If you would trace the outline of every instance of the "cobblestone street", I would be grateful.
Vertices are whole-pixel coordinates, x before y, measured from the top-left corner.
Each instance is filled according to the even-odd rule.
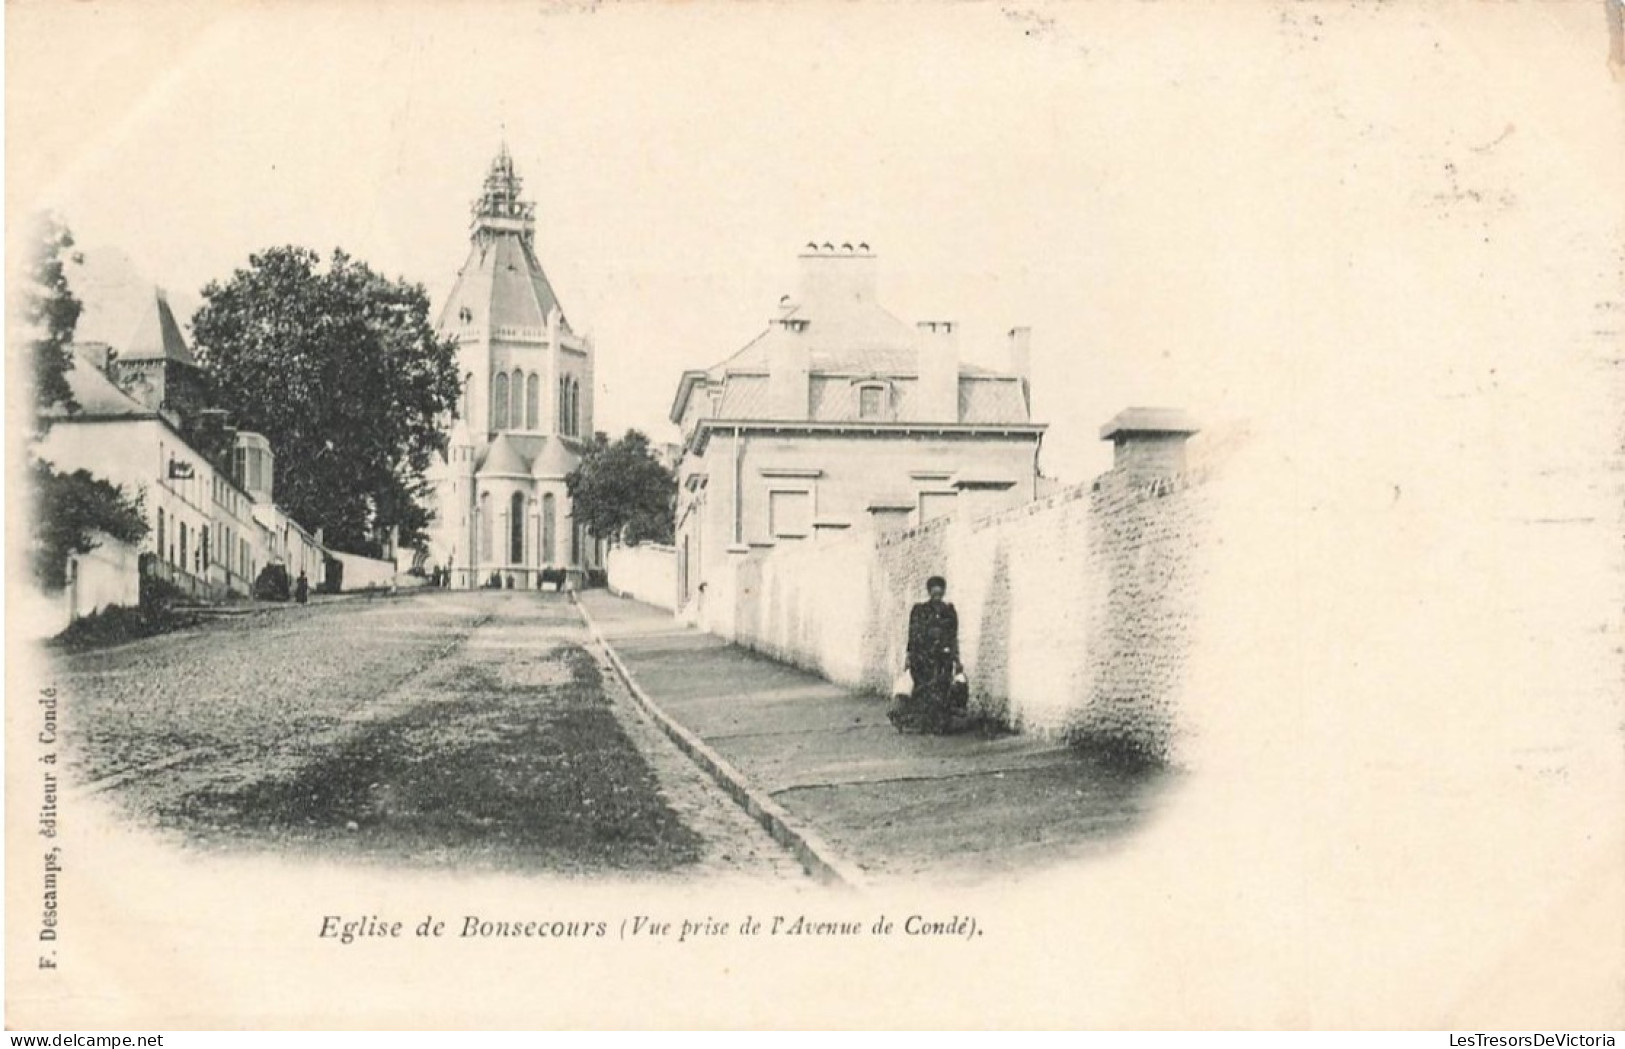
[[[805,878],[800,866],[645,719],[591,643],[574,606],[562,594],[435,592],[410,596],[273,609],[111,649],[55,657],[76,792],[109,795],[133,820],[194,850],[274,850],[388,865],[686,879],[743,876],[795,882]]]

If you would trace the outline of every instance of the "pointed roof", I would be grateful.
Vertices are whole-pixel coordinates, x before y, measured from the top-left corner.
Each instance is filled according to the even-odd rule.
[[[131,335],[126,346],[119,354],[120,360],[172,360],[183,364],[195,366],[197,362],[185,339],[170,307],[165,292],[155,288],[152,300],[141,321]]]
[[[476,472],[480,476],[503,475],[514,475],[525,476],[529,474],[529,468],[525,458],[507,434],[499,434],[490,444],[483,459]]]
[[[546,439],[545,444],[536,455],[532,464],[531,476],[538,479],[561,479],[574,470],[580,464],[580,455],[572,449],[561,439],[555,437]]]
[[[465,324],[488,330],[501,327],[537,329],[546,327],[550,313],[556,309],[563,313],[561,304],[534,251],[534,204],[520,198],[522,184],[505,143],[488,169],[481,194],[472,205],[471,249],[439,319],[440,329],[451,331]],[[561,315],[562,328],[570,330]]]

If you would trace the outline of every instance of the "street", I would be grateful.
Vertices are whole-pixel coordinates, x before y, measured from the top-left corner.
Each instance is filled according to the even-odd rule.
[[[590,641],[574,605],[560,593],[435,591],[387,599],[360,598],[268,610],[109,649],[55,656],[75,790],[109,796],[135,821],[191,849],[276,851],[396,866],[548,872],[555,875],[701,878],[718,875],[801,879],[802,868],[645,719]]]

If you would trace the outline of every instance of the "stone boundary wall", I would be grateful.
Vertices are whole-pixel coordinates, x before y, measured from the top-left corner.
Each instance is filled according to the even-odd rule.
[[[669,610],[675,608],[677,581],[675,548],[661,544],[645,543],[635,546],[614,546],[609,549],[605,563],[609,587],[612,592]]]
[[[327,556],[343,564],[341,585],[344,592],[371,589],[382,589],[395,585],[397,581],[396,566],[394,562],[351,553],[328,550]],[[320,573],[312,573],[307,570],[307,578],[312,588],[316,587]],[[296,576],[297,569],[290,566],[290,572]]]
[[[944,575],[959,615],[961,652],[976,709],[1022,731],[1098,745],[1160,760],[1173,756],[1184,669],[1193,639],[1211,487],[1205,474],[1191,473],[1140,482],[1115,469],[1095,480],[979,521],[951,518],[877,537],[869,533],[751,553],[738,560],[730,581],[733,607],[731,640],[824,675],[837,683],[884,694],[903,663],[908,613],[930,575]]]

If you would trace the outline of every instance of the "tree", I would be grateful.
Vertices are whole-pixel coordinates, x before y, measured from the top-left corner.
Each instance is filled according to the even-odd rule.
[[[28,357],[30,383],[33,388],[32,435],[38,441],[51,426],[50,408],[77,409],[67,375],[73,364],[71,342],[83,306],[69,287],[65,259],[74,242],[66,225],[53,215],[39,215],[31,223],[29,250],[20,282],[18,305],[19,343]],[[62,474],[30,448],[29,478],[34,501],[30,535],[30,566],[36,582],[46,590],[65,586],[67,558],[95,550],[104,535],[126,543],[138,543],[149,531],[142,499],[82,469]]]
[[[672,542],[676,483],[673,473],[651,454],[648,437],[634,428],[613,443],[600,431],[584,454],[579,465],[566,479],[575,518],[598,537],[634,545],[643,542]]]
[[[48,463],[36,461],[31,466],[35,502],[35,525],[31,547],[32,568],[36,581],[46,589],[57,590],[66,584],[66,565],[70,555],[84,555],[99,546],[98,533],[134,545],[147,534],[148,529],[142,497],[128,497],[122,488],[80,469],[67,473],[58,472]]]
[[[73,333],[83,307],[69,287],[65,259],[77,261],[77,256],[68,254],[74,243],[68,227],[55,215],[41,212],[30,221],[27,257],[19,294],[19,317],[24,324],[35,413],[35,432],[41,432],[43,411],[54,406],[76,407],[66,376],[73,364],[71,345]]]
[[[209,282],[192,326],[199,359],[210,377],[217,401],[237,429],[261,433],[274,449],[277,501],[307,528],[322,528],[329,544],[359,552],[378,553],[391,527],[399,527],[403,545],[421,542],[429,517],[422,504],[424,472],[446,439],[437,422],[455,406],[460,392],[454,341],[439,339],[430,324],[428,298],[422,286],[385,278],[338,249],[324,270],[315,251],[281,246],[254,255],[225,282]]]

